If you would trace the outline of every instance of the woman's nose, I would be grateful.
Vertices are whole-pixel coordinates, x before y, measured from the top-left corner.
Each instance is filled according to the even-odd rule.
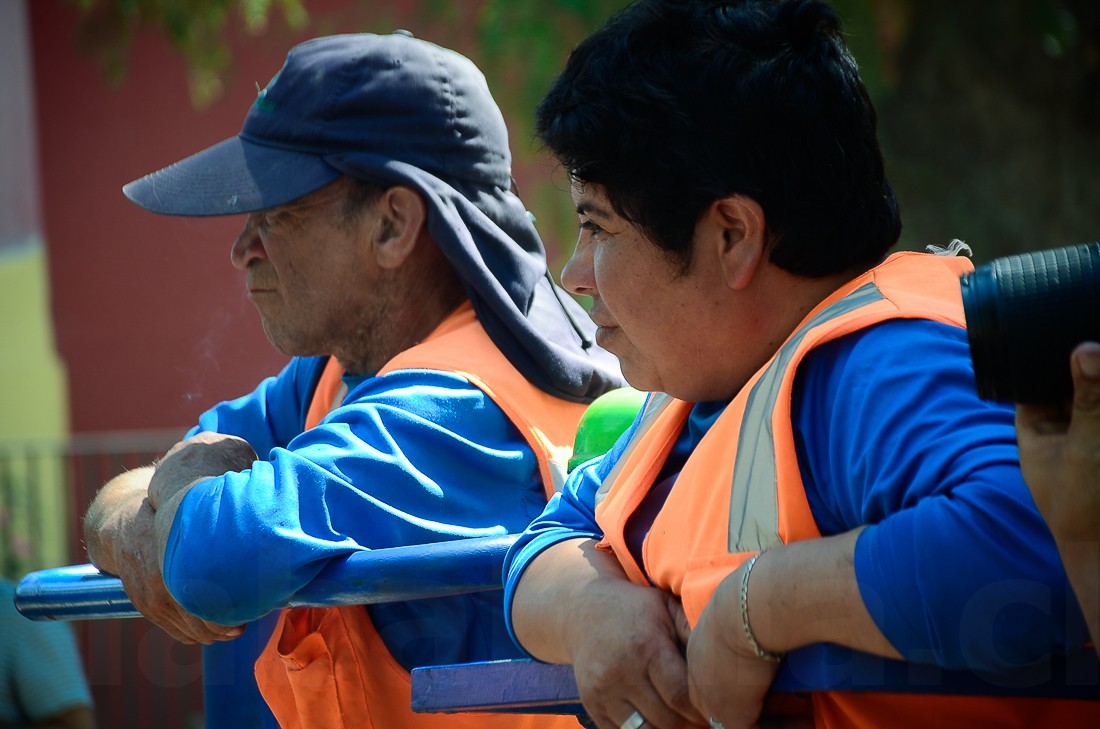
[[[579,240],[571,256],[564,266],[561,275],[561,284],[565,289],[574,294],[591,296],[595,289],[592,260],[591,247]]]

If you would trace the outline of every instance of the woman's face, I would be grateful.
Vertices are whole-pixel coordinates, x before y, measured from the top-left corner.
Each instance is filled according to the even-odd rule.
[[[715,260],[701,252],[696,239],[691,266],[685,271],[681,263],[649,241],[636,227],[615,212],[601,185],[575,183],[572,192],[580,227],[577,245],[562,274],[562,285],[573,293],[592,297],[591,318],[597,326],[597,343],[619,358],[624,376],[634,388],[665,392],[682,399],[696,401],[729,398],[741,384],[731,382],[723,360],[735,354],[726,347],[732,322],[724,321],[723,310],[729,295]]]

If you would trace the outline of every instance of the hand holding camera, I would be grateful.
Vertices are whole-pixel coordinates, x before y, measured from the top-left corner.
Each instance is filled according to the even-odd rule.
[[[1100,653],[1100,417],[1100,242],[997,259],[961,279],[964,307],[979,396],[985,399],[1017,403],[1016,425],[1021,471],[1057,544],[1067,574],[1077,596],[1096,649]]]

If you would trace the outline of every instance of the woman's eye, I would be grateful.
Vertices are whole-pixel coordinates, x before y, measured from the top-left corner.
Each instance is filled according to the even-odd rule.
[[[580,223],[580,228],[582,232],[593,238],[597,238],[605,232],[602,227],[590,220],[586,220]]]

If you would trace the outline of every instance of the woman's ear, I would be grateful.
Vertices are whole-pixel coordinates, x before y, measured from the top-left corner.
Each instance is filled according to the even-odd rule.
[[[405,262],[413,251],[426,225],[426,204],[420,194],[409,187],[401,186],[393,186],[385,190],[375,205],[376,220],[372,234],[376,260],[384,268],[397,268]]]
[[[761,264],[766,261],[766,248],[767,234],[765,217],[761,206],[752,198],[738,194],[716,200],[708,210],[709,223],[720,239],[716,239],[721,270],[727,286],[735,290],[744,289],[750,284]]]

